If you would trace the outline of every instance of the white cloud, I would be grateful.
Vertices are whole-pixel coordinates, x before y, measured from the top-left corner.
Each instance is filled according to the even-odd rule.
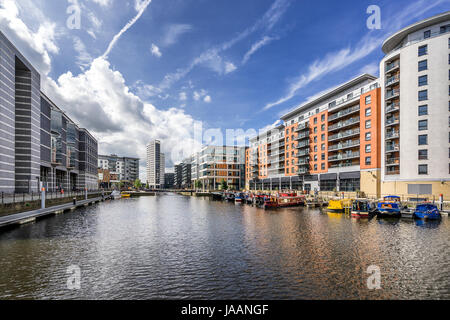
[[[236,70],[237,68],[234,64],[230,62],[226,62],[225,65],[225,71],[224,69],[225,74],[226,74],[230,73]]]
[[[172,24],[167,27],[163,37],[162,44],[165,46],[169,46],[175,44],[179,38],[180,37],[185,33],[186,33],[192,30],[192,26],[188,24]]]
[[[348,47],[335,52],[328,53],[325,57],[315,60],[308,68],[307,72],[302,74],[290,82],[286,94],[275,102],[267,103],[263,110],[267,110],[290,100],[297,94],[299,90],[312,82],[320,79],[327,74],[341,70],[350,65],[366,57],[376,49],[379,49],[381,45],[389,33],[399,30],[404,24],[419,17],[429,10],[442,3],[449,0],[439,0],[431,2],[428,0],[420,0],[403,9],[397,16],[386,18],[384,20],[389,22],[384,25],[385,32],[381,34],[377,32],[377,36],[374,36],[372,31],[367,34],[353,47]]]
[[[104,7],[105,7],[109,6],[112,2],[112,0],[92,0],[93,2],[98,4]]]
[[[209,103],[213,102],[212,101],[212,98],[208,95],[204,97],[204,102]]]
[[[360,72],[359,73],[361,74],[366,73],[371,75],[378,76],[379,74],[379,64],[378,62],[374,62],[374,63],[369,64],[361,68]]]
[[[107,57],[118,41],[122,35],[136,23],[142,15],[152,0],[136,0],[135,8],[138,12],[136,16],[132,19],[114,36],[112,40],[109,44],[107,49],[103,55],[102,57],[107,59]]]
[[[73,39],[74,44],[74,48],[77,52],[78,53],[77,60],[77,64],[81,66],[83,68],[87,66],[91,63],[92,59],[91,55],[88,53],[86,48],[84,44],[80,38],[76,36]]]
[[[56,42],[56,25],[46,20],[42,20],[36,31],[29,29],[25,23],[19,18],[20,12],[18,5],[13,0],[0,0],[0,29],[5,33],[8,38],[15,38],[16,40],[15,44],[28,58],[39,71],[44,74],[48,74],[51,69],[51,54],[56,54],[59,52],[59,48]]]
[[[193,94],[193,99],[196,101],[198,101],[206,96],[207,96],[208,92],[206,90],[202,89],[199,91],[194,91]]]
[[[154,44],[152,44],[151,51],[152,55],[153,55],[159,58],[163,55],[162,54],[159,48],[159,47]]]
[[[186,101],[187,99],[187,93],[185,92],[180,92],[179,95],[179,100],[182,101]]]
[[[274,40],[276,40],[276,38],[267,36],[264,36],[262,39],[257,42],[253,44],[249,51],[245,54],[243,60],[242,59],[242,64],[246,64],[252,55],[261,48],[266,45],[267,45]]]

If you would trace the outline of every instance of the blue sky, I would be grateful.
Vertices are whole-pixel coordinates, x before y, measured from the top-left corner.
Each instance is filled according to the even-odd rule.
[[[43,74],[43,90],[66,110],[76,121],[94,131],[100,142],[100,151],[106,153],[121,153],[144,157],[146,141],[159,137],[165,145],[164,150],[169,153],[168,168],[191,149],[184,147],[192,142],[182,137],[189,134],[191,128],[176,128],[180,126],[190,127],[196,121],[201,121],[204,128],[241,129],[259,129],[277,121],[280,115],[318,93],[335,86],[363,72],[378,74],[378,63],[383,56],[380,44],[390,33],[419,20],[450,9],[450,0],[345,1],[253,0],[77,0],[0,0],[0,28],[25,54]],[[375,4],[381,8],[382,28],[378,30],[369,30],[366,25],[368,6]],[[66,25],[68,6],[78,4],[81,14],[80,29],[70,30]]]

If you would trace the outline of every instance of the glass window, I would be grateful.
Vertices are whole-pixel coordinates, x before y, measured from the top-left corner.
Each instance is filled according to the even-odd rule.
[[[419,106],[418,115],[421,116],[428,115],[428,106],[426,105],[421,105],[423,106]]]
[[[318,169],[318,167],[316,163],[314,166],[314,170],[317,171]]]
[[[314,133],[317,133],[317,127],[314,127]]]
[[[419,101],[423,101],[428,100],[428,91],[426,90],[421,90],[423,91],[419,91],[418,95],[418,99]]]
[[[428,165],[424,164],[426,165],[419,165],[419,175],[427,175],[428,173]]]
[[[322,124],[321,127],[321,131],[325,131],[325,124]]]
[[[426,120],[420,120],[419,123],[418,128],[419,126],[419,131],[429,130],[428,129],[428,121]]]
[[[427,135],[419,135],[418,140],[418,144],[421,145],[426,145],[428,144]]]
[[[365,104],[367,105],[371,103],[371,95],[367,96],[365,98]]]
[[[365,136],[365,140],[367,141],[371,141],[371,132],[367,132]]]
[[[371,116],[372,112],[371,114],[371,108],[367,108],[365,111],[365,113],[366,117],[367,117]]]
[[[367,144],[369,145],[366,145],[365,150],[366,153],[370,153],[371,151],[371,144]]]
[[[325,170],[325,163],[322,163],[321,166],[321,170]]]
[[[323,152],[321,155],[321,160],[324,161],[325,159],[325,155]]]
[[[371,120],[367,120],[365,123],[365,127],[366,129],[370,129],[371,127]]]
[[[317,143],[317,136],[314,136],[314,143]]]
[[[325,141],[325,134],[322,134],[321,137],[321,141]]]
[[[319,151],[317,150],[317,146],[314,146],[314,152],[315,152]]]
[[[424,32],[424,39],[430,38],[431,36],[431,32],[432,31],[428,30]]]
[[[427,49],[428,49],[427,45],[423,45],[425,46],[420,46],[418,49],[418,55],[420,56],[427,55],[428,51]]]
[[[325,144],[322,144],[321,146],[321,150],[324,151],[325,149]]]
[[[418,159],[421,160],[427,160],[428,158],[428,150],[426,149],[424,150],[419,150],[418,153]]]
[[[318,121],[316,116],[313,121],[314,121],[314,124],[317,124]]]
[[[325,120],[325,115],[322,115],[321,117],[321,121],[324,122]]]
[[[366,157],[365,160],[365,164],[367,165],[371,165],[371,157],[369,156],[370,157]]]
[[[422,71],[429,69],[427,67],[427,60],[422,60],[424,61],[419,61],[418,66],[418,70],[419,72]]]
[[[418,80],[418,84],[419,86],[423,86],[428,84],[428,76],[426,75],[422,75],[424,76],[419,76]]]

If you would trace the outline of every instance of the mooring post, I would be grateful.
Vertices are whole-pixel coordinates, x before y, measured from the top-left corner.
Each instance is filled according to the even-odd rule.
[[[89,189],[85,188],[85,200],[88,200],[88,190]]]
[[[45,198],[46,192],[44,191],[46,191],[44,187],[41,187],[41,209],[45,209]]]

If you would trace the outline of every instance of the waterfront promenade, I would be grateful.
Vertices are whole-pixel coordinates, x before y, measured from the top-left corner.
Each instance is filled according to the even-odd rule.
[[[77,208],[86,206],[103,201],[104,201],[105,197],[98,197],[85,200],[78,201],[74,204],[73,202],[65,204],[42,209],[19,213],[6,216],[0,218],[0,228],[13,225],[19,225],[35,221],[36,219],[55,214],[63,213],[65,211],[70,210],[74,210]]]

